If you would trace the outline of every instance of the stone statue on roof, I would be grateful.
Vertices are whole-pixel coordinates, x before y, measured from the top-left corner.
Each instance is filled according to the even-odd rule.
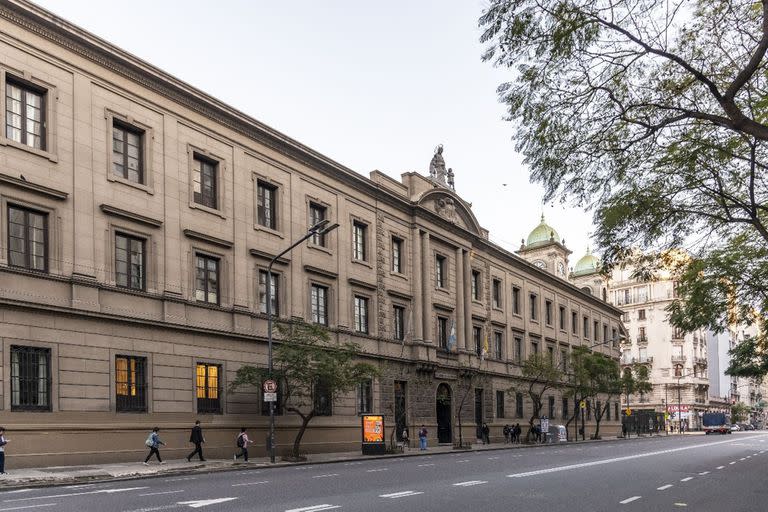
[[[430,163],[430,178],[434,181],[444,186],[447,186],[446,179],[447,172],[444,159],[442,155],[443,149],[442,143],[436,147],[433,158]]]

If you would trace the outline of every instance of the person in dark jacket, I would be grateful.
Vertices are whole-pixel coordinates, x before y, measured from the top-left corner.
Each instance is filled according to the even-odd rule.
[[[487,424],[483,423],[482,428],[482,438],[483,444],[490,444],[489,434],[490,432],[489,428]]]
[[[4,450],[5,450],[4,446],[7,444],[8,440],[4,437],[5,431],[4,427],[0,427],[0,474],[5,474],[4,466],[5,462],[5,455]]]
[[[191,463],[191,458],[198,453],[200,461],[205,461],[202,451],[202,445],[205,441],[200,425],[200,421],[196,419],[195,426],[191,430],[189,442],[195,444],[195,450],[187,456],[187,461]]]
[[[159,446],[165,444],[159,437],[159,427],[154,427],[150,435],[145,444],[151,449],[145,460],[143,464],[145,465],[149,465],[149,459],[155,454],[160,464],[164,464],[161,458],[159,450]]]

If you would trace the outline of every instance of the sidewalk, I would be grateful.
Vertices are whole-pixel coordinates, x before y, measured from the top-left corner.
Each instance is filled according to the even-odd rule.
[[[458,453],[449,445],[439,445],[422,452],[415,447],[402,453],[373,456],[362,455],[360,451],[310,454],[305,462],[289,462],[278,460],[272,465],[267,457],[251,457],[248,463],[226,459],[209,459],[204,462],[180,460],[170,460],[161,465],[154,461],[147,467],[140,462],[107,464],[83,466],[69,466],[17,469],[0,476],[0,491],[20,487],[33,487],[63,485],[73,485],[97,482],[134,479],[161,475],[166,476],[223,471],[260,467],[280,467],[301,465],[335,463],[365,460],[410,457],[439,454]],[[468,451],[478,452],[483,451],[540,448],[551,448],[591,443],[624,442],[623,438],[606,438],[599,440],[591,440],[550,444],[516,444],[492,443],[488,445],[474,444]]]

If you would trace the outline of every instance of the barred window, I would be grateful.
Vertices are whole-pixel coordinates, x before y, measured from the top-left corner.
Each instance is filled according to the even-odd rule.
[[[548,415],[549,419],[554,419],[555,417],[555,397],[553,396],[549,396],[548,399]]]
[[[118,233],[115,238],[115,267],[116,285],[136,290],[145,290],[145,242],[143,239]]]
[[[45,111],[46,91],[15,80],[8,79],[6,86],[6,138],[33,148],[46,150],[46,136]]]
[[[317,416],[332,416],[332,397],[329,386],[323,380],[319,380],[315,383],[313,391],[314,391],[313,396],[314,406]]]
[[[13,205],[8,205],[8,257],[9,265],[39,271],[47,272],[48,264],[48,215],[43,213]]]
[[[520,307],[520,288],[516,287],[512,287],[512,298],[513,314],[521,314]]]
[[[116,175],[134,183],[144,183],[144,175],[142,150],[144,131],[114,119],[112,134],[112,172]]]
[[[51,411],[51,390],[50,349],[24,346],[11,346],[11,410]]]
[[[357,409],[359,414],[372,412],[372,404],[373,400],[372,391],[372,380],[366,380],[359,383],[357,392],[358,398],[358,405]]]
[[[446,288],[445,271],[445,257],[438,254],[435,258],[435,268],[436,286],[439,288]]]
[[[403,273],[402,256],[403,240],[396,237],[392,237],[392,272]]]
[[[473,270],[471,273],[471,296],[472,300],[480,301],[480,279],[481,275],[479,271]]]
[[[221,402],[220,398],[222,389],[220,379],[221,369],[220,365],[204,363],[197,363],[196,368],[196,386],[197,408],[198,413],[221,413]]]
[[[500,331],[494,331],[494,357],[497,359],[502,359],[503,353],[503,333]]]
[[[393,338],[396,340],[401,341],[405,339],[405,329],[404,325],[405,319],[405,307],[395,305],[393,308],[393,320],[394,324],[393,329]]]
[[[438,316],[437,319],[438,320],[437,327],[437,334],[438,344],[439,348],[444,349],[448,349],[448,328],[447,324],[448,320],[447,318]]]
[[[562,418],[566,420],[569,416],[569,409],[568,398],[562,398]]]
[[[496,418],[504,418],[505,416],[504,399],[505,401],[504,391],[496,391]]]
[[[523,397],[522,393],[516,393],[515,400],[516,398],[516,416],[521,419],[524,415],[523,401]]]
[[[146,391],[147,387],[146,374],[146,358],[142,357],[118,355],[116,359],[116,410],[120,412],[146,412],[147,408]]]
[[[492,299],[493,307],[497,308],[501,308],[501,300],[502,295],[501,288],[501,281],[495,278],[492,283]]]

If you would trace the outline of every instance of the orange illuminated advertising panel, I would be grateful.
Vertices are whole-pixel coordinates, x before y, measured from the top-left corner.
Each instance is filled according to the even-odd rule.
[[[363,415],[363,443],[384,443],[384,427],[383,416],[379,415]]]

